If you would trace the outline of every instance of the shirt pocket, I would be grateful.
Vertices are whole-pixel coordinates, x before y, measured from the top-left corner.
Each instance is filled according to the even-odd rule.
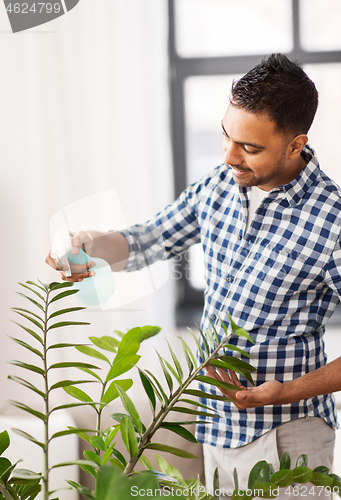
[[[300,274],[302,279],[306,276],[304,272],[305,264],[305,259],[296,251],[279,250],[274,247],[264,247],[249,255],[246,261],[246,266],[244,272],[248,281],[262,283],[262,287],[268,285],[277,289],[282,288],[286,291],[291,288],[296,288],[297,282],[300,281]]]

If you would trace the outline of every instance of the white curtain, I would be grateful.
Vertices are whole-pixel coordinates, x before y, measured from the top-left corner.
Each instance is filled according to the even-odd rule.
[[[11,33],[5,10],[1,10],[0,35],[0,125],[2,174],[1,191],[1,235],[2,242],[1,319],[0,385],[2,408],[5,413],[4,400],[11,398],[28,402],[29,392],[6,378],[9,372],[30,379],[31,374],[5,364],[8,359],[33,360],[23,348],[16,345],[5,334],[29,340],[11,320],[18,320],[10,310],[12,306],[29,307],[14,291],[23,291],[17,283],[38,278],[47,283],[58,278],[43,260],[50,249],[49,220],[58,210],[77,201],[116,188],[127,224],[143,222],[173,200],[173,194],[169,136],[167,38],[167,0],[80,0],[79,4],[69,13],[48,24],[15,35]],[[68,319],[90,321],[92,325],[84,329],[71,328],[59,333],[57,337],[83,343],[89,335],[110,335],[114,329],[125,330],[132,327],[153,324],[161,326],[165,335],[172,335],[174,328],[173,310],[174,306],[172,282],[169,278],[158,290],[120,309],[101,312],[99,307]],[[56,353],[57,360],[63,357],[63,353]],[[65,371],[57,376],[66,378]]]

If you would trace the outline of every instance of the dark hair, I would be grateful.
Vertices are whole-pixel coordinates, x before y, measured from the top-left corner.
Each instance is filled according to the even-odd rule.
[[[296,135],[307,133],[314,119],[318,103],[318,93],[314,84],[296,61],[289,60],[284,54],[277,53],[270,56],[252,69],[238,81],[233,81],[230,100],[232,105],[252,113],[266,112],[275,123],[278,131],[285,133],[292,133]]]

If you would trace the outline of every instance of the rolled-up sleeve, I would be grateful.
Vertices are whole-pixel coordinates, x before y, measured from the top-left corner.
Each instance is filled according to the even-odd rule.
[[[192,185],[182,192],[178,199],[159,213],[156,216],[145,223],[132,226],[120,232],[127,240],[129,247],[129,257],[124,271],[134,271],[150,265],[159,260],[165,260],[171,258],[184,252],[191,246],[200,242],[200,229],[198,221],[198,207],[202,197],[202,192],[211,176],[209,176]]]
[[[326,267],[325,272],[325,282],[329,288],[336,292],[341,301],[341,236],[339,236],[333,251]]]

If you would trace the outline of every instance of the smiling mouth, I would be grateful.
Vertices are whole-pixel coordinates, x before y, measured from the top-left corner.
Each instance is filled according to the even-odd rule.
[[[243,176],[249,173],[252,170],[246,170],[237,168],[233,166],[231,166],[233,174],[235,174],[237,176]]]

